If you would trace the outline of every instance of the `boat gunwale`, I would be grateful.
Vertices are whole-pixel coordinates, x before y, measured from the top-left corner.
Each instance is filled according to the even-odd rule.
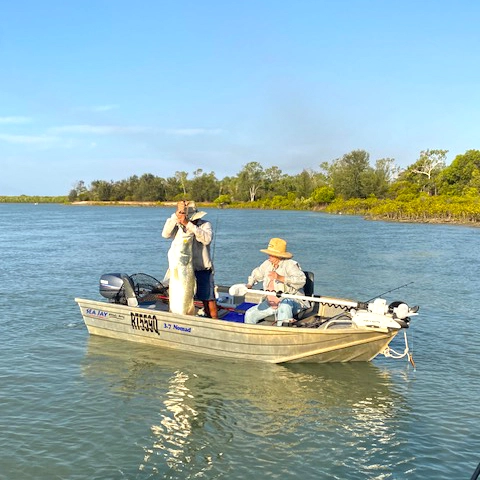
[[[397,335],[397,331],[380,331],[355,326],[337,329],[283,327],[266,325],[252,325],[198,316],[173,314],[167,311],[80,298],[74,298],[82,312],[82,316],[90,334],[96,335],[158,346],[175,350],[185,350],[217,357],[242,359],[272,363],[300,362],[304,361],[316,363],[323,361],[314,359],[330,356],[341,359],[324,361],[353,361],[359,358],[363,361],[369,361],[376,357],[390,342]],[[160,322],[174,322],[185,328],[193,327],[199,329],[191,341],[175,341],[185,336],[183,331],[163,330],[162,338],[152,337],[146,332],[126,331],[125,326],[131,323],[128,319],[118,319],[117,322],[95,315],[85,315],[83,310],[87,308],[125,315],[136,313],[147,315],[157,315]],[[226,349],[221,345],[237,345],[239,348]],[[216,332],[224,333],[224,338],[216,338]],[[345,344],[345,334],[358,338],[351,338]],[[109,329],[105,322],[114,327]],[[367,348],[377,344],[375,349]],[[350,350],[348,355],[341,354]],[[340,345],[335,342],[338,338]]]
[[[80,307],[80,302],[86,302],[100,306],[105,306],[104,310],[111,308],[129,311],[141,310],[143,312],[174,319],[188,323],[193,322],[195,326],[203,326],[210,325],[215,329],[224,330],[225,328],[234,330],[238,328],[242,330],[247,329],[253,329],[252,333],[270,332],[271,334],[294,335],[305,332],[308,333],[334,335],[339,332],[352,331],[356,333],[371,333],[373,329],[354,325],[350,327],[334,328],[323,328],[322,326],[314,328],[304,327],[281,326],[262,324],[248,324],[220,319],[214,319],[197,315],[186,315],[176,314],[166,311],[139,306],[132,306],[76,297],[74,300]],[[389,333],[378,329],[375,332],[384,333]]]

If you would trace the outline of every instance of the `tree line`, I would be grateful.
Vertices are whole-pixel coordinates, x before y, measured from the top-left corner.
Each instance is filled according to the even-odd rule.
[[[50,203],[54,204],[63,203],[67,203],[68,199],[67,195],[61,196],[37,196],[20,195],[18,196],[0,196],[0,203],[30,203],[28,204],[37,203]]]
[[[258,162],[250,162],[244,165],[237,175],[218,180],[214,172],[205,172],[201,169],[195,170],[191,179],[186,171],[176,171],[173,177],[163,178],[148,173],[139,177],[135,175],[125,180],[116,181],[94,180],[89,187],[82,181],[77,182],[68,195],[68,201],[118,201],[161,202],[187,199],[203,202],[231,203],[272,201],[275,197],[295,198],[305,201],[311,205],[327,205],[339,199],[343,200],[372,198],[389,200],[418,197],[422,195],[475,196],[480,193],[480,150],[470,150],[456,157],[450,165],[446,166],[447,150],[428,150],[420,152],[419,158],[411,165],[402,170],[396,166],[393,158],[381,158],[371,165],[369,153],[363,150],[355,150],[333,161],[320,164],[318,170],[306,169],[295,175],[284,174],[277,166],[265,168]]]
[[[456,156],[450,165],[446,165],[447,150],[429,150],[421,151],[417,160],[405,169],[400,169],[392,158],[381,158],[371,165],[369,153],[363,150],[354,150],[330,162],[321,163],[318,170],[306,169],[295,175],[284,174],[277,166],[265,168],[258,162],[247,162],[235,176],[217,179],[214,172],[207,173],[200,169],[195,170],[191,178],[187,172],[177,171],[172,177],[162,178],[152,174],[136,175],[124,180],[116,181],[94,180],[87,186],[84,181],[77,181],[68,195],[60,197],[31,197],[24,195],[17,197],[0,196],[0,202],[14,202],[63,203],[83,201],[98,202],[151,202],[160,204],[184,199],[193,200],[199,203],[215,203],[225,207],[277,209],[320,209],[333,213],[361,214],[373,218],[402,221],[480,222],[480,150],[470,150]]]

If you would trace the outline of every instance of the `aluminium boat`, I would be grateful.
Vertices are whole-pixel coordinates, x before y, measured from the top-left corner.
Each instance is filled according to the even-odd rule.
[[[311,363],[369,361],[381,354],[391,357],[407,357],[413,363],[406,333],[413,315],[417,315],[418,306],[411,307],[404,302],[397,301],[389,303],[384,298],[377,298],[367,302],[361,302],[347,299],[313,295],[313,274],[306,272],[308,279],[304,295],[290,295],[275,291],[278,297],[297,298],[307,305],[291,322],[279,325],[274,316],[254,325],[243,323],[244,312],[250,307],[260,302],[269,292],[247,288],[243,285],[217,286],[219,319],[213,319],[203,316],[202,304],[196,304],[195,315],[175,314],[169,311],[168,288],[152,276],[141,273],[131,275],[116,273],[101,275],[99,287],[103,300],[74,299],[80,308],[86,326],[90,334],[122,340],[134,341],[167,349],[174,349],[198,354],[280,364],[306,362]],[[404,334],[405,351],[398,353],[389,345],[401,330]]]

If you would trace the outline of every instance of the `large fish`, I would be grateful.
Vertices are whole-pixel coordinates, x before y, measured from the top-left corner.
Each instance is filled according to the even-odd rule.
[[[195,313],[194,301],[195,287],[196,284],[192,260],[192,247],[194,238],[193,234],[177,235],[173,241],[168,253],[169,269],[170,276],[169,281],[169,308],[172,313],[192,315]]]

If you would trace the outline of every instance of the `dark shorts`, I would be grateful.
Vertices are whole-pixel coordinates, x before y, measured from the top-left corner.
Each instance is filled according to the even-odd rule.
[[[200,271],[195,271],[196,283],[196,290],[195,299],[203,301],[213,300],[215,299],[214,282],[214,276],[212,270],[202,270]]]

